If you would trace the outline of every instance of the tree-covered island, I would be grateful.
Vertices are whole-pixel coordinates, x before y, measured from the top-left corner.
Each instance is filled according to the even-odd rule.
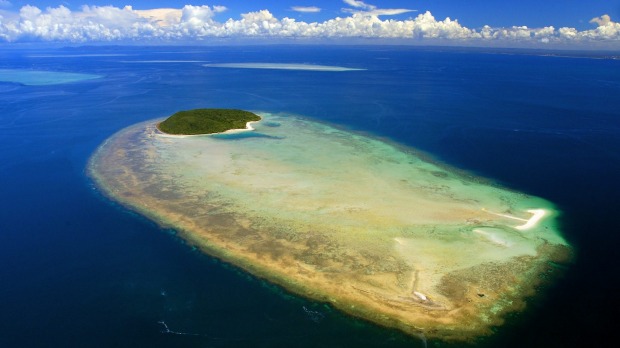
[[[210,109],[196,109],[177,112],[162,122],[158,124],[158,129],[165,133],[179,135],[193,135],[219,133],[234,129],[245,129],[248,122],[258,121],[262,118],[252,112],[235,109]]]

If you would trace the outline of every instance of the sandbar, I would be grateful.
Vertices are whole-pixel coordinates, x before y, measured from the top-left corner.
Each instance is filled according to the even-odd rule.
[[[152,64],[158,64],[179,63],[204,63],[207,61],[197,60],[126,60],[120,62],[125,63],[133,63]]]
[[[532,214],[531,218],[526,221],[523,225],[516,226],[515,228],[521,230],[527,230],[532,228],[536,226],[539,221],[547,214],[546,210],[542,209],[531,209],[526,211]]]
[[[367,69],[351,68],[337,66],[333,66],[310,64],[301,64],[279,63],[214,63],[212,64],[205,64],[204,67],[221,68],[230,68],[253,69],[262,69],[285,70],[315,71],[335,72],[354,71],[361,71]]]
[[[521,310],[539,285],[551,262],[563,262],[569,259],[572,250],[560,233],[557,218],[560,213],[550,201],[494,185],[484,180],[426,159],[413,149],[294,115],[259,113],[262,120],[251,125],[250,136],[239,134],[222,134],[185,137],[161,135],[156,126],[158,120],[141,123],[120,131],[100,146],[90,159],[88,172],[102,192],[111,198],[167,227],[175,228],[181,237],[208,253],[303,296],[326,302],[347,313],[384,326],[396,328],[410,334],[445,340],[468,341],[493,332],[493,328],[503,323],[507,313]]]

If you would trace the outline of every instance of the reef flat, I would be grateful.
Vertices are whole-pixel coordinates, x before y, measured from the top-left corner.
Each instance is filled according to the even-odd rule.
[[[546,200],[501,188],[423,159],[414,150],[296,116],[260,113],[262,120],[253,124],[254,129],[243,132],[185,137],[163,134],[156,128],[157,120],[141,123],[118,132],[101,145],[89,161],[88,172],[100,189],[110,197],[166,226],[176,229],[180,236],[204,251],[297,293],[332,305],[352,315],[409,333],[448,340],[468,340],[491,333],[492,326],[502,325],[506,313],[522,309],[551,262],[568,260],[570,248],[557,229],[557,209]]]

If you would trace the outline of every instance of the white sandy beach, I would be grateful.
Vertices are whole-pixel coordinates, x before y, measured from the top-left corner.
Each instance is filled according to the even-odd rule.
[[[175,138],[179,139],[191,137],[199,137],[208,135],[221,134],[232,134],[250,131],[254,131],[255,129],[252,124],[262,121],[260,120],[258,121],[253,121],[247,122],[245,128],[236,129],[232,129],[222,132],[213,133],[205,134],[181,135],[175,134],[169,134],[161,131],[157,125],[156,130],[153,135],[164,138]]]

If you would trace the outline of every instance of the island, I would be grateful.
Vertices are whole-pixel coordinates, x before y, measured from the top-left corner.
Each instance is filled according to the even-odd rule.
[[[556,264],[568,262],[572,255],[571,247],[562,236],[558,219],[560,212],[550,201],[502,187],[491,181],[435,161],[431,157],[404,145],[299,116],[263,113],[251,129],[236,133],[221,133],[227,129],[241,128],[248,119],[242,118],[221,128],[194,128],[193,117],[173,116],[181,124],[173,130],[183,130],[180,135],[165,134],[167,121],[155,120],[132,125],[112,136],[98,148],[89,161],[88,173],[102,193],[166,227],[175,229],[179,236],[206,253],[230,263],[299,295],[328,303],[346,313],[387,327],[396,328],[409,334],[451,341],[470,341],[489,334],[503,323],[508,314],[522,310],[531,296],[535,295]],[[215,114],[189,111],[189,115]],[[231,110],[230,115],[248,115]],[[205,132],[218,134],[188,136]]]
[[[259,121],[260,117],[252,112],[235,109],[217,109],[212,108],[208,109],[198,109],[179,111],[158,124],[158,129],[165,133],[179,135],[194,135],[218,133],[236,129],[240,129],[249,127],[249,123]]]

